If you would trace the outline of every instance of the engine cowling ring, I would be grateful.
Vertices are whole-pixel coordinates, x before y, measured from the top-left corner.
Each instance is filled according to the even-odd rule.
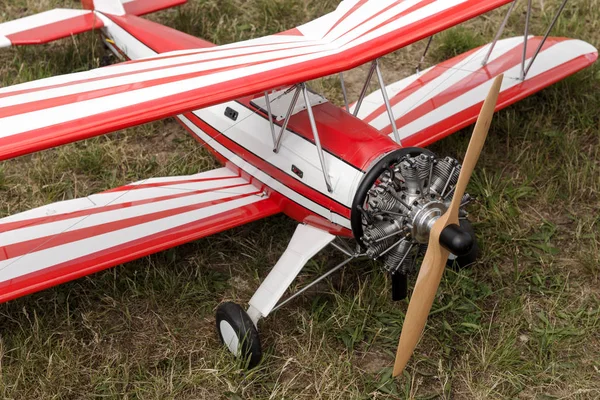
[[[409,147],[399,149],[387,154],[373,165],[364,176],[353,199],[351,213],[351,226],[354,237],[363,250],[366,246],[362,240],[364,233],[362,221],[362,214],[359,207],[362,207],[368,195],[369,190],[371,189],[378,178],[390,167],[398,163],[407,156],[417,156],[421,154],[425,154],[431,156],[435,156],[435,154],[429,150],[417,147]]]

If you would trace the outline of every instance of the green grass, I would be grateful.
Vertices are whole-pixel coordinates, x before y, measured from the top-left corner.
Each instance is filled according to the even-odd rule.
[[[214,328],[214,308],[222,301],[246,302],[285,248],[296,224],[285,216],[275,216],[1,305],[0,310],[0,397],[12,399],[72,399],[95,398],[134,399],[400,398],[509,399],[597,399],[600,395],[600,69],[596,65],[497,114],[469,191],[478,197],[470,209],[483,252],[481,262],[470,269],[445,274],[424,335],[402,379],[391,380],[391,366],[407,303],[391,304],[387,279],[376,263],[355,263],[260,323],[266,357],[259,368],[248,373],[220,347]],[[170,119],[5,162],[0,165],[0,214],[7,215],[49,202],[86,195],[150,176],[191,173],[216,167],[216,162]],[[335,8],[337,1],[291,0],[190,0],[186,6],[152,15],[152,19],[220,44],[285,30]],[[84,35],[43,46],[0,51],[0,84],[7,85],[98,66],[104,53],[95,35]],[[504,12],[495,11],[435,37],[428,65],[491,40]],[[553,35],[575,37],[600,46],[600,13],[595,0],[571,2]],[[77,7],[76,0],[6,0],[0,8],[0,22],[58,6]],[[389,82],[413,72],[426,42],[420,42],[385,58],[383,64]],[[431,146],[438,154],[462,157],[469,138],[469,128]],[[328,251],[314,258],[294,285],[300,286],[341,259],[337,253]],[[534,2],[536,18],[532,22],[532,32],[541,34],[560,1]],[[510,20],[505,36],[522,34],[524,5],[522,1]],[[313,84],[337,102],[342,100],[336,80],[327,78]],[[365,68],[346,76],[350,90],[356,97]]]

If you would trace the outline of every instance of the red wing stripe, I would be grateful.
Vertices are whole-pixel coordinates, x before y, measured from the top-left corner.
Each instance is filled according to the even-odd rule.
[[[16,221],[0,224],[0,233],[33,226],[83,217],[106,212],[148,204],[191,196],[206,193],[212,192],[216,190],[230,189],[244,186],[247,184],[238,184],[234,185],[228,185],[217,188],[211,188],[193,191],[185,191],[180,193],[123,203],[115,204],[111,204],[104,206],[61,214]]]
[[[291,29],[286,31],[280,32],[274,35],[281,36],[304,36],[301,31],[297,28],[293,28]]]
[[[398,126],[403,126],[419,118],[449,102],[455,99],[461,95],[489,81],[490,77],[497,76],[514,67],[519,63],[522,57],[522,46],[517,46],[489,63],[478,71],[474,72],[437,95],[411,110],[397,119]],[[540,41],[539,37],[529,39],[529,44],[527,48],[527,58],[531,57]],[[543,51],[556,44],[556,42],[546,42],[542,50]],[[387,134],[391,133],[391,127],[382,131]]]
[[[547,87],[588,66],[597,59],[597,54],[592,55],[582,55],[563,64],[555,67],[510,88],[500,93],[496,109],[498,111],[515,103],[537,92],[543,88]],[[476,121],[483,102],[483,100],[478,103],[471,106],[425,129],[410,136],[403,140],[404,146],[414,146],[425,147],[457,131],[470,125]]]
[[[122,4],[127,14],[130,14],[138,16],[156,12],[164,9],[177,6],[183,4],[185,4],[187,0],[134,0]]]
[[[77,16],[25,30],[6,35],[13,45],[27,45],[47,43],[59,39],[73,35],[82,33],[94,29],[99,29],[104,26],[103,22],[92,13]]]
[[[480,49],[478,48],[469,51],[459,56],[442,63],[432,68],[397,94],[390,98],[390,103],[392,107],[399,103],[413,93],[422,88],[440,76],[449,69],[455,66]],[[365,117],[364,121],[368,123],[372,121],[387,110],[384,104]]]
[[[228,176],[216,177],[204,178],[181,180],[177,180],[161,182],[151,183],[143,183],[133,184],[127,185],[112,189],[102,192],[103,193],[108,193],[126,191],[136,190],[150,188],[168,186],[184,184],[204,182],[218,180],[222,180],[239,178],[239,174],[235,176]]]
[[[234,69],[240,67],[236,65],[205,71],[178,75],[150,80],[142,82],[126,84],[115,86],[68,95],[48,98],[44,100],[38,100],[0,108],[0,118],[14,116],[71,104],[78,102],[95,99],[107,96],[130,92],[140,87],[147,88],[185,80]],[[247,65],[254,65],[261,64],[262,62]],[[269,59],[267,62],[273,61]]]
[[[336,38],[336,40],[344,38],[346,36],[362,26],[366,25],[369,22],[386,12],[402,3],[402,1],[390,5],[384,9],[373,15],[364,21],[359,25],[353,27]],[[415,11],[437,0],[422,0],[420,3],[410,8],[409,10]],[[352,41],[359,39],[368,33],[373,30],[369,30],[371,31],[365,33],[361,35],[357,38]],[[400,14],[400,16],[406,16],[408,9]],[[379,27],[386,25],[384,24],[380,24]]]
[[[335,23],[324,36],[325,38],[332,31],[341,23],[345,20],[351,15],[355,13],[359,8],[366,4],[368,0],[361,0],[356,4],[349,10],[339,19],[335,22]]]
[[[293,47],[289,49],[278,49],[260,52],[248,53],[242,56],[234,55],[211,59],[203,60],[197,60],[147,68],[101,76],[92,78],[88,78],[40,87],[36,87],[2,93],[0,93],[0,99],[10,97],[26,94],[73,86],[80,84],[102,81],[110,82],[112,79],[130,76],[139,76],[140,74],[161,71],[165,72],[171,69],[182,67],[197,65],[201,65],[207,62],[212,62],[230,60],[237,58],[243,59],[248,56],[271,53],[278,51],[286,51],[292,49],[297,49],[314,46],[315,45],[306,45]],[[295,56],[295,53],[288,57],[272,58],[254,62],[245,62],[245,64],[232,64],[228,66],[216,68],[194,73],[175,75],[176,80],[180,80],[209,74],[227,70],[241,68],[262,63],[275,61]],[[131,85],[145,85],[154,81],[148,80],[146,81],[140,81],[131,83]],[[107,85],[102,89],[118,88],[119,86],[113,86]],[[179,56],[173,56],[170,58],[182,58]],[[316,52],[322,51],[322,49],[318,49]],[[303,53],[307,55],[313,53]],[[138,60],[141,62],[146,60]]]
[[[135,240],[124,243],[46,268],[25,274],[7,281],[0,282],[0,303],[22,296],[105,269],[126,262],[194,240],[246,223],[275,214],[280,211],[273,201],[262,200],[258,203],[247,205],[217,214]]]
[[[236,195],[231,197],[209,201],[201,203],[158,212],[112,222],[80,229],[70,230],[63,233],[17,243],[1,247],[0,257],[0,261],[20,257],[34,251],[39,251],[93,237],[119,230],[188,212],[215,205],[224,203],[259,194],[260,190],[252,193]]]

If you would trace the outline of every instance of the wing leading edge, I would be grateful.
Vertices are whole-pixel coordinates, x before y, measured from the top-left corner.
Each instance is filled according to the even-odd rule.
[[[353,68],[426,37],[505,4],[512,0],[344,0],[335,11],[297,28],[275,35],[218,47],[164,53],[154,57],[85,72],[45,79],[0,90],[0,123],[4,127],[0,134],[0,160],[6,159],[208,106],[271,89],[310,80]],[[122,17],[108,16],[117,24],[126,24]]]
[[[87,197],[55,203],[8,217],[0,219],[0,303],[99,271],[104,269],[278,213],[280,208],[260,189],[227,168],[221,168],[212,171],[186,176],[150,179]]]

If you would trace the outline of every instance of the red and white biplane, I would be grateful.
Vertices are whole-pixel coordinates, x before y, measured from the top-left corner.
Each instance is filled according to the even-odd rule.
[[[309,259],[330,244],[346,255],[348,259],[315,281],[321,280],[350,261],[364,256],[381,260],[385,270],[392,275],[393,299],[405,298],[407,275],[417,272],[416,262],[424,255],[403,328],[394,374],[401,373],[421,334],[444,268],[450,257],[462,265],[473,261],[477,251],[463,208],[470,198],[463,194],[495,112],[594,63],[598,51],[585,41],[548,37],[565,0],[544,37],[529,36],[499,39],[516,1],[506,0],[345,0],[336,10],[304,25],[270,36],[219,46],[139,17],[144,14],[185,3],[185,0],[82,0],[83,10],[58,9],[0,24],[0,47],[40,44],[88,31],[98,31],[107,47],[125,62],[95,70],[54,77],[0,89],[0,157],[1,161],[163,118],[173,116],[223,164],[222,168],[187,176],[152,178],[83,198],[59,202],[0,219],[0,301],[6,301],[258,219],[282,212],[299,222],[286,250],[244,309],[233,303],[223,303],[217,310],[217,327],[222,340],[234,354],[246,356],[251,367],[262,358],[257,322],[271,313]],[[386,86],[377,61],[380,57],[506,4],[509,11],[493,42]],[[462,168],[454,158],[438,158],[423,147],[475,122],[480,115]],[[307,88],[308,80],[339,73],[347,105],[338,107]],[[351,105],[346,97],[343,72],[371,62],[368,79],[357,101]],[[373,74],[378,78],[380,90],[366,95]]]

